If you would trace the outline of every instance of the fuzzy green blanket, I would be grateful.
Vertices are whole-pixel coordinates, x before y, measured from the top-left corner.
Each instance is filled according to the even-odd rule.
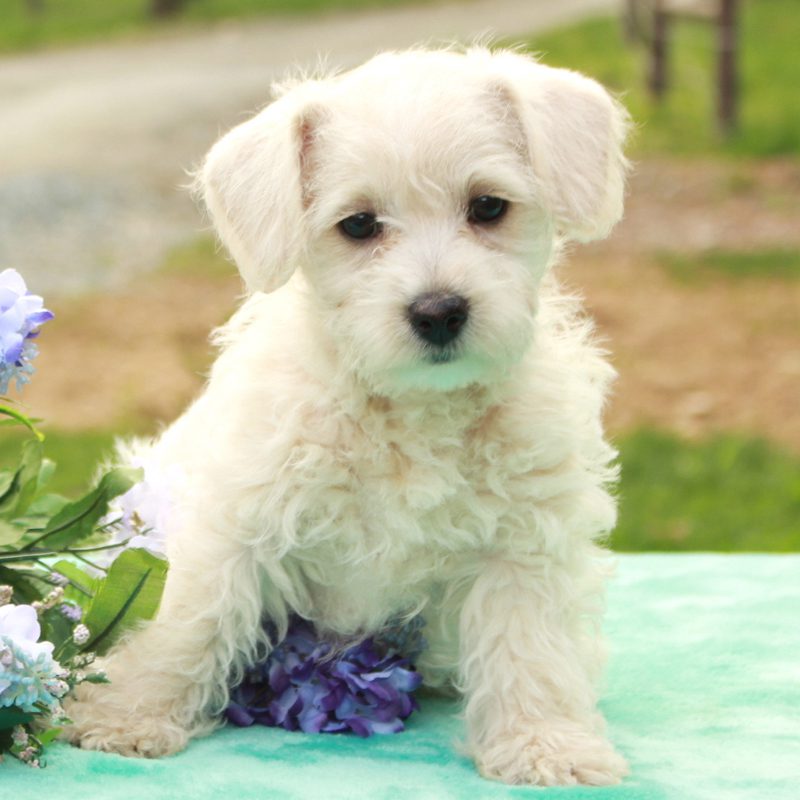
[[[617,577],[611,587],[606,629],[613,650],[602,707],[609,721],[611,738],[630,761],[633,772],[623,785],[606,789],[580,788],[545,790],[502,786],[481,779],[456,747],[462,729],[451,702],[424,696],[405,733],[363,740],[351,736],[309,735],[259,728],[221,730],[205,740],[196,741],[181,755],[157,761],[134,760],[57,745],[51,747],[48,768],[36,771],[7,758],[0,768],[0,796],[42,800],[162,800],[310,798],[354,800],[528,797],[591,798],[645,800],[797,800],[800,796],[800,556],[646,556],[621,556]]]

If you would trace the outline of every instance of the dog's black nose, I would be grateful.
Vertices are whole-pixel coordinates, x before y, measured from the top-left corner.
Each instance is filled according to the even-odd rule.
[[[464,327],[468,317],[468,302],[461,296],[439,293],[429,293],[420,296],[409,306],[408,313],[410,324],[418,336],[431,344],[442,347],[453,341]]]

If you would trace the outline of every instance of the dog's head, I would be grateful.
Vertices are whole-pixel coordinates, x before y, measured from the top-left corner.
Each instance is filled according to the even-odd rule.
[[[584,241],[604,237],[621,216],[626,162],[621,151],[627,125],[626,113],[597,83],[575,73],[547,67],[517,53],[476,48],[466,52],[412,51],[380,55],[356,70],[331,78],[299,82],[283,87],[281,96],[254,118],[231,131],[211,149],[199,178],[205,199],[219,233],[251,290],[270,292],[282,286],[299,267],[311,289],[308,310],[317,328],[333,341],[340,360],[378,391],[389,395],[411,389],[450,389],[491,381],[522,357],[533,336],[538,287],[556,242],[570,239]]]

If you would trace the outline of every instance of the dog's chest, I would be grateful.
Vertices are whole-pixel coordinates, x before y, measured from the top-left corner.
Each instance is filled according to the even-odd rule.
[[[345,427],[334,446],[319,455],[329,474],[317,484],[320,496],[314,504],[330,520],[336,523],[328,532],[332,546],[358,551],[363,558],[374,552],[393,553],[402,557],[421,548],[426,550],[461,551],[470,546],[480,546],[494,527],[486,516],[489,507],[496,504],[497,495],[490,487],[490,466],[482,444],[470,428],[438,425],[436,418],[426,419],[422,416],[411,423],[390,425],[386,423],[376,431],[362,426]],[[321,531],[312,525],[305,531],[310,545]]]
[[[343,631],[370,628],[382,619],[424,602],[432,585],[444,581],[469,558],[493,548],[499,520],[508,504],[491,486],[491,467],[471,431],[438,429],[422,420],[410,429],[397,426],[382,429],[380,438],[371,431],[351,430],[334,450],[318,451],[320,463],[325,462],[326,480],[316,481],[316,496],[309,500],[300,539],[302,545],[293,555],[306,580],[316,610],[328,625]]]

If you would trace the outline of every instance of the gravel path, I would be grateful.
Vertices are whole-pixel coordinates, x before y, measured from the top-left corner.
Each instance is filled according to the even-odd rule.
[[[186,174],[220,133],[265,103],[271,80],[292,65],[313,65],[321,52],[332,65],[351,66],[381,49],[407,46],[420,41],[467,40],[489,33],[502,37],[524,36],[594,13],[614,11],[618,0],[475,0],[353,14],[339,14],[307,19],[282,19],[225,23],[208,30],[108,46],[102,45],[0,59],[0,266],[17,267],[36,291],[69,293],[121,285],[132,275],[157,265],[169,248],[198,234],[204,223],[184,189]]]

